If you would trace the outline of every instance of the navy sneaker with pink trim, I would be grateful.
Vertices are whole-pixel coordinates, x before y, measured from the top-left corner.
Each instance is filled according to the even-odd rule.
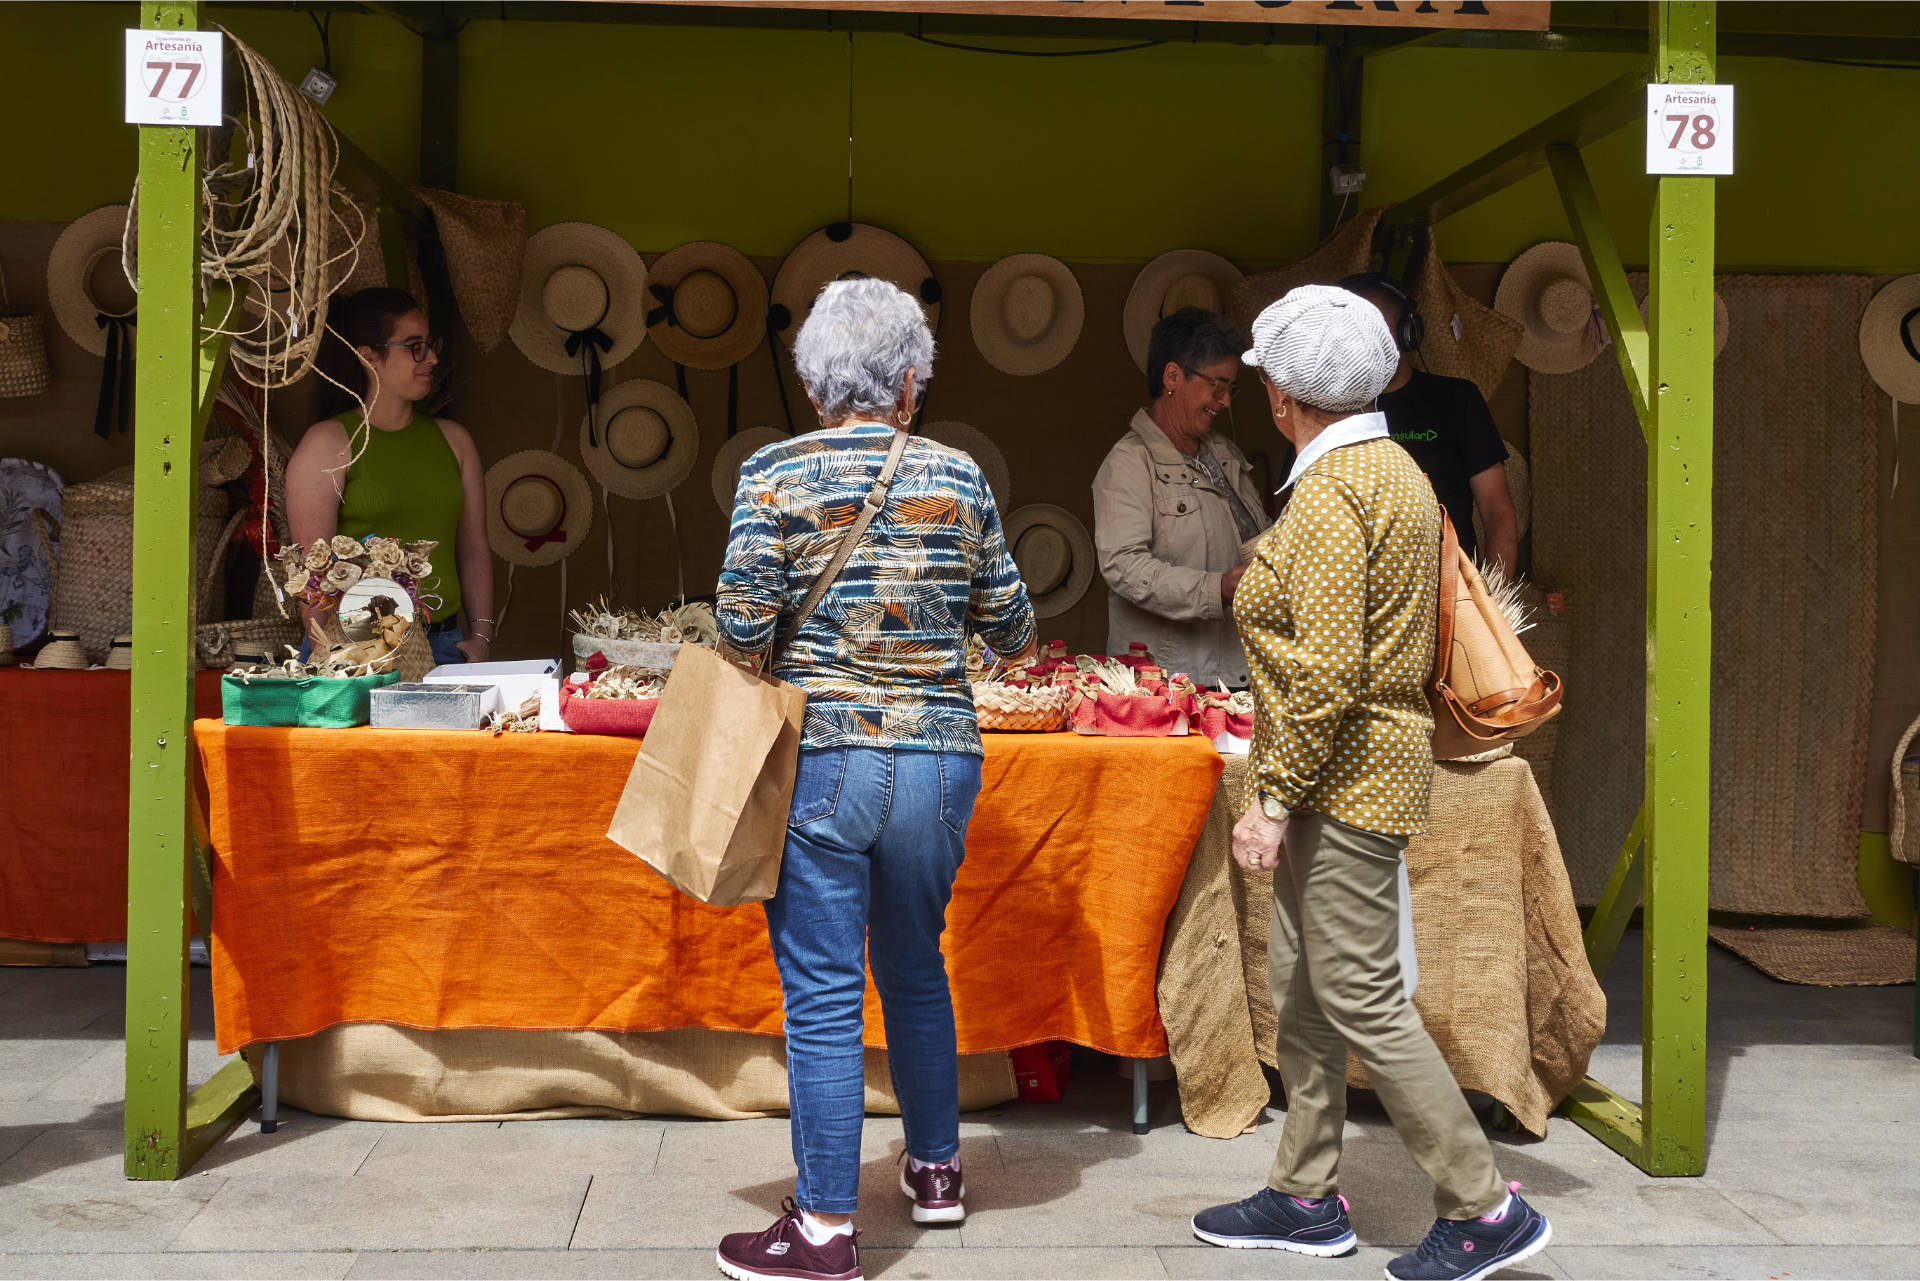
[[[1520,1183],[1509,1184],[1509,1201],[1500,1213],[1467,1220],[1437,1219],[1422,1243],[1413,1251],[1395,1258],[1386,1267],[1387,1281],[1475,1281],[1541,1252],[1552,1238],[1547,1218],[1519,1197]]]
[[[1279,1249],[1317,1257],[1332,1257],[1352,1251],[1357,1239],[1349,1224],[1347,1200],[1335,1193],[1312,1201],[1264,1188],[1249,1198],[1201,1211],[1191,1222],[1195,1237],[1212,1245],[1240,1249]]]

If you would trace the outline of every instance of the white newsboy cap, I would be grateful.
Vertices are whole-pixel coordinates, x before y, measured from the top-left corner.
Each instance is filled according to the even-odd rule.
[[[1295,288],[1263,310],[1252,325],[1252,347],[1241,357],[1246,365],[1262,369],[1273,385],[1311,407],[1351,413],[1364,409],[1383,392],[1398,367],[1400,351],[1378,307],[1356,294],[1334,286],[1306,285]]]

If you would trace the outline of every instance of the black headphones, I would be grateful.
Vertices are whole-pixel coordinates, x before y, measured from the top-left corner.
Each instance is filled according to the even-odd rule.
[[[1350,275],[1337,282],[1337,287],[1358,292],[1370,290],[1386,294],[1401,304],[1401,316],[1393,328],[1393,334],[1397,347],[1403,352],[1415,352],[1424,342],[1425,323],[1415,299],[1404,289],[1384,274],[1368,272]]]

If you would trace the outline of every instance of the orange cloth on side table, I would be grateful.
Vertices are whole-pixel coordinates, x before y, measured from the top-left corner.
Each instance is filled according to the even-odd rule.
[[[343,1022],[382,1022],[421,1027],[653,1030],[692,1026],[779,1034],[783,1007],[761,907],[713,908],[683,896],[604,835],[639,746],[634,739],[580,735],[251,728],[205,721],[195,726],[208,789],[216,911],[212,940],[217,1039],[222,1054],[255,1042],[302,1037]],[[1205,738],[1113,739],[1058,735],[988,735],[983,782],[944,935],[962,1054],[1059,1039],[1138,1058],[1167,1052],[1153,991],[1164,926],[1209,807],[1222,763]],[[885,1045],[878,1000],[868,984],[866,1044]]]
[[[60,943],[98,943],[126,939],[130,674],[118,671],[0,669],[0,760],[7,762],[8,776],[0,806],[0,938]],[[219,672],[199,672],[195,679],[194,715],[217,716],[220,711]]]

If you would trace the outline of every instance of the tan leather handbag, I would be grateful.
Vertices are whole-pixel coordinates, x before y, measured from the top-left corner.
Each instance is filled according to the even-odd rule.
[[[1444,760],[1483,753],[1528,735],[1560,711],[1563,690],[1560,676],[1535,664],[1472,562],[1461,553],[1454,528],[1444,511],[1434,670],[1427,692],[1435,720],[1434,758]]]

